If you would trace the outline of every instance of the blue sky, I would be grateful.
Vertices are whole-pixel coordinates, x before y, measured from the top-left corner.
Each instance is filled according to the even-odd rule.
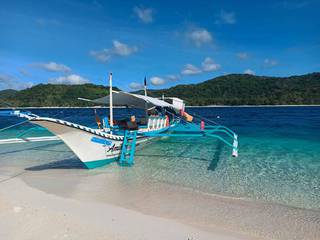
[[[114,85],[126,90],[140,89],[144,76],[147,76],[149,88],[165,88],[179,84],[197,83],[218,76],[231,73],[246,73],[258,75],[283,76],[303,74],[320,70],[320,20],[319,16],[320,0],[229,1],[220,1],[110,1],[95,0],[81,1],[71,0],[57,1],[5,1],[1,0],[0,17],[0,89],[12,88],[21,89],[40,83],[50,83],[79,84],[87,82],[106,85],[108,72],[114,72]]]

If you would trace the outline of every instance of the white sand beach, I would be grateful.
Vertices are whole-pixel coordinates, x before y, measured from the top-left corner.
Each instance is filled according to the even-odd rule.
[[[16,168],[2,168],[0,176],[0,239],[91,239],[188,239],[192,240],[209,239],[312,239],[316,240],[320,234],[320,212],[255,201],[206,194],[190,189],[158,183],[151,184],[147,183],[130,184],[126,179],[112,171],[119,166],[115,166],[106,171],[97,170],[93,172],[83,169],[44,169],[40,171],[33,171],[23,170],[19,172]]]
[[[242,235],[218,230],[209,232],[177,222],[173,220],[147,215],[134,211],[108,204],[86,201],[81,201],[74,199],[68,199],[45,193],[28,186],[20,180],[16,179],[12,179],[1,183],[0,194],[0,239],[78,239],[168,239],[223,239],[227,240],[246,239],[251,239]]]

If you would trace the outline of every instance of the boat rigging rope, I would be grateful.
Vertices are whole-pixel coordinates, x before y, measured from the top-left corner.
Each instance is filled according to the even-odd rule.
[[[10,176],[4,179],[0,180],[0,184],[8,181],[24,174],[28,172],[25,170],[23,171],[18,173],[12,176]]]
[[[21,125],[30,121],[30,119],[27,119],[27,120],[11,125],[7,127],[5,127],[1,129],[0,128],[0,132],[4,131],[11,128]],[[58,115],[65,112],[63,111],[65,110],[62,110],[52,116],[53,118]]]
[[[0,129],[0,132],[4,131],[11,128],[21,125],[27,122],[29,122],[29,120],[25,120],[25,121],[20,122],[7,127]]]
[[[212,120],[202,116],[195,113],[192,113],[192,117],[193,116],[198,119],[200,120],[204,120],[209,123],[216,125],[220,125],[220,124]],[[177,117],[181,119],[183,122],[188,123],[183,117],[180,117],[176,115],[169,111],[165,110],[165,113],[172,115],[173,117]]]
[[[216,125],[220,125],[220,124],[212,120],[199,115],[195,113],[191,114],[198,118],[202,119],[210,123],[212,123]]]

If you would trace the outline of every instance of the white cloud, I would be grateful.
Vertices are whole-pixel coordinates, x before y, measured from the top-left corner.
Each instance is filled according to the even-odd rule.
[[[134,6],[133,11],[139,19],[141,21],[144,23],[152,23],[153,21],[153,16],[154,10],[150,8],[135,7]]]
[[[126,44],[119,42],[121,41],[113,40],[113,51],[115,55],[124,56],[128,56],[132,54],[133,53],[137,52],[137,47],[133,46],[134,47],[130,47]]]
[[[202,46],[202,45],[211,43],[213,40],[213,38],[210,32],[207,30],[203,28],[196,28],[186,33],[186,35],[187,39],[188,39],[198,47]]]
[[[273,59],[270,59],[266,58],[265,60],[264,58],[264,66],[267,67],[272,67],[278,65],[278,61]]]
[[[95,59],[101,62],[106,62],[110,59],[112,55],[109,49],[102,49],[104,50],[96,51],[93,50],[89,52],[89,55],[93,56]]]
[[[19,71],[18,69],[19,73],[25,77],[31,77],[31,76],[30,72],[25,69],[19,69]]]
[[[0,74],[0,82],[3,83],[11,82],[14,78],[12,76],[5,74]]]
[[[129,85],[130,88],[134,90],[138,90],[143,89],[144,85],[143,87],[143,84],[135,82],[131,82]]]
[[[15,89],[20,90],[30,88],[34,86],[34,83],[33,83],[29,81],[30,82],[18,82],[15,87]]]
[[[71,72],[71,68],[65,65],[56,63],[57,62],[49,62],[47,63],[40,63],[30,64],[33,66],[47,71],[54,72],[62,72],[67,73]]]
[[[176,74],[178,75],[171,74],[169,75],[167,75],[166,78],[167,80],[172,81],[176,81],[180,79],[181,78],[180,75]]]
[[[171,81],[171,82],[179,80],[181,78],[179,74],[169,74],[164,77],[156,76],[151,77],[150,80],[151,84],[154,86],[161,86]],[[135,82],[131,82],[129,85],[130,88],[135,90],[142,89],[144,86],[142,84]]]
[[[255,75],[255,72],[254,71],[250,69],[246,69],[244,72],[245,74],[254,75]]]
[[[80,76],[75,74],[71,74],[71,75],[56,77],[58,78],[53,78],[49,79],[49,83],[54,84],[60,84],[73,85],[77,85],[82,84],[89,83],[89,80]]]
[[[33,83],[31,82],[23,82],[19,81],[16,77],[10,75],[4,74],[0,74],[0,89],[14,89],[19,90],[32,87],[33,85]]]
[[[160,86],[165,84],[166,82],[166,80],[160,77],[156,76],[152,77],[150,79],[151,84],[155,86]]]
[[[186,64],[182,70],[181,73],[183,75],[196,75],[205,72],[209,72],[219,70],[221,67],[221,65],[217,63],[214,62],[210,57],[206,57],[201,64],[201,68],[191,64]]]
[[[117,40],[113,40],[113,47],[109,49],[105,49],[98,51],[91,51],[88,53],[99,61],[104,63],[108,61],[114,56],[121,56],[123,57],[128,56],[138,51],[138,48],[135,46],[131,47]]]
[[[154,76],[150,78],[150,81],[151,85],[156,86],[161,86],[169,82],[173,82],[178,80],[182,77],[178,74],[170,74],[168,75],[163,76],[165,77],[158,76]],[[129,85],[130,88],[134,90],[144,89],[144,85],[140,83],[136,82],[131,82]]]
[[[199,74],[203,71],[202,70],[191,64],[186,64],[181,72],[182,75],[194,75]]]
[[[223,10],[222,9],[219,15],[218,14],[218,19],[216,20],[216,24],[234,24],[236,23],[236,19],[235,14],[234,12],[227,12]]]
[[[5,74],[0,74],[0,86],[5,89],[9,88],[13,88],[13,83],[15,79],[13,76]]]
[[[221,65],[219,64],[214,63],[214,61],[209,57],[207,57],[202,63],[202,70],[206,72],[215,71],[219,69],[220,69]]]
[[[235,55],[239,58],[239,59],[244,60],[248,59],[249,57],[248,53],[244,52],[240,52]]]

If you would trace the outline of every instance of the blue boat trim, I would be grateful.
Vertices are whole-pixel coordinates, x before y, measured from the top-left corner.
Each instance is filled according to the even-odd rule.
[[[124,140],[122,146],[120,157],[119,164],[123,166],[130,166],[134,164],[134,158],[136,143],[137,131],[130,131],[126,130],[124,134]]]
[[[38,117],[30,120],[31,122],[34,121],[44,121],[57,123],[63,125],[74,128],[91,133],[98,136],[108,138],[108,139],[121,141],[123,140],[123,136],[118,136],[110,134],[105,133],[97,130],[77,124],[72,123],[58,119],[48,118],[42,118]]]
[[[100,138],[96,137],[92,137],[91,139],[91,143],[92,142],[100,144],[110,146],[112,145],[112,142],[105,139]]]

